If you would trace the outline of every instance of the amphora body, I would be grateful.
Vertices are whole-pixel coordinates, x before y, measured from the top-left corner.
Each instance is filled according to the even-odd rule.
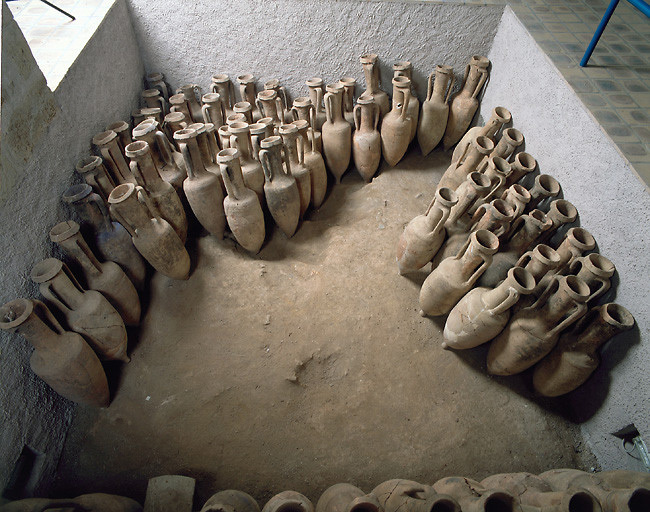
[[[410,80],[405,77],[393,78],[393,99],[392,108],[390,112],[386,114],[382,121],[380,133],[381,137],[382,154],[387,163],[392,167],[396,165],[402,158],[408,148],[413,121],[409,114],[408,106],[411,97],[410,92]]]
[[[327,92],[324,98],[327,119],[322,128],[323,155],[326,163],[329,170],[335,178],[337,184],[341,182],[341,178],[348,168],[350,160],[352,148],[352,128],[343,115],[342,105],[344,88],[342,84],[327,85]]]
[[[361,96],[353,110],[355,129],[353,136],[352,151],[353,158],[356,169],[366,182],[371,181],[379,166],[381,158],[381,140],[378,128],[379,119],[380,115],[379,108],[372,97]]]
[[[434,80],[434,73],[430,74],[428,80],[427,98],[422,104],[421,114],[419,120],[417,134],[418,142],[422,151],[423,155],[427,155],[438,145],[444,134],[447,123],[449,110],[449,97],[454,84],[454,79],[453,70],[450,66],[438,65],[435,72],[435,83]]]

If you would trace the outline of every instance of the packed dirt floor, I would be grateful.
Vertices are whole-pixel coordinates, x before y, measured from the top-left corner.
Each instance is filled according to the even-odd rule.
[[[58,496],[94,491],[113,492],[143,500],[148,478],[163,474],[183,474],[198,479],[195,503],[202,504],[211,493],[227,488],[246,490],[263,503],[273,494],[288,489],[300,491],[315,501],[325,488],[337,482],[351,482],[368,492],[383,480],[400,477],[427,483],[452,475],[482,478],[496,472],[539,471],[560,467],[590,468],[593,464],[562,401],[543,401],[532,393],[528,375],[505,378],[489,377],[485,371],[485,347],[459,352],[441,349],[443,319],[422,318],[418,313],[418,292],[427,272],[400,278],[395,261],[396,243],[407,221],[424,211],[451,156],[438,150],[425,159],[415,150],[394,169],[383,169],[368,186],[353,170],[344,176],[343,183],[333,187],[320,211],[311,211],[291,240],[275,229],[258,255],[250,256],[233,242],[204,235],[188,243],[194,266],[188,282],[174,281],[158,274],[153,277],[144,322],[131,341],[131,363],[109,368],[114,399],[107,410],[95,410],[79,407],[65,446],[56,486]]]

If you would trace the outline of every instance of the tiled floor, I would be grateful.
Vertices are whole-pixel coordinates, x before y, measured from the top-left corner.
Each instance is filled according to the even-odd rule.
[[[50,0],[57,6],[75,16],[75,21],[38,0],[16,0],[6,2],[26,38],[34,56],[46,79],[49,87],[54,90],[92,35],[115,0]]]

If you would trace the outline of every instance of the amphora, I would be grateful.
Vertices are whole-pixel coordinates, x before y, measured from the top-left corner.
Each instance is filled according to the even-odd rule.
[[[234,86],[232,82],[227,74],[216,74],[211,77],[211,87],[210,85],[211,92],[219,94],[224,108],[226,117],[233,113],[233,106],[236,101],[235,97]]]
[[[305,496],[295,491],[284,491],[272,497],[265,505],[262,510],[262,512],[314,512],[314,507],[311,501]]]
[[[260,512],[260,507],[254,498],[248,494],[244,492],[236,490],[224,490],[212,495],[205,503],[199,512]]]
[[[342,84],[338,83],[326,86],[327,92],[324,97],[326,116],[328,117],[322,127],[322,132],[323,154],[327,167],[334,177],[337,184],[341,182],[341,178],[349,166],[352,148],[352,129],[349,123],[345,120],[342,109],[343,91],[344,89]]]
[[[366,54],[359,57],[362,65],[366,84],[366,91],[363,93],[367,96],[372,96],[378,106],[380,111],[380,115],[382,119],[390,111],[390,100],[387,93],[380,89],[380,77],[378,60],[378,56],[375,54]]]
[[[264,194],[264,175],[261,164],[253,148],[249,123],[241,122],[237,122],[230,125],[229,129],[230,135],[230,147],[238,150],[242,173],[245,186],[258,194],[258,198],[263,202]]]
[[[461,157],[456,161],[451,163],[443,175],[438,184],[438,188],[443,187],[447,187],[456,190],[466,179],[467,175],[475,170],[484,157],[490,154],[494,147],[494,143],[487,137],[483,136],[479,136],[473,140],[465,149]]]
[[[491,116],[483,126],[476,126],[471,128],[465,133],[460,141],[453,150],[451,162],[453,163],[458,160],[462,155],[468,146],[479,136],[485,136],[495,143],[497,134],[505,124],[511,122],[512,118],[511,113],[504,107],[494,107],[491,113]],[[448,146],[445,143],[445,149],[448,149],[453,143]]]
[[[304,165],[310,170],[311,184],[311,203],[315,209],[320,207],[324,200],[327,191],[328,177],[324,160],[320,152],[316,149],[315,138],[313,131],[306,120],[299,120],[292,122],[297,128],[300,136],[299,142],[299,146],[304,153]]]
[[[393,68],[394,74],[393,78],[398,77],[405,77],[410,81],[409,90],[410,94],[407,114],[412,120],[410,136],[410,141],[414,139],[418,128],[420,108],[420,103],[418,98],[411,88],[413,83],[412,73],[413,69],[411,61],[401,61],[393,64]],[[395,100],[395,94],[392,99]]]
[[[444,134],[447,123],[449,110],[449,96],[453,88],[455,79],[453,74],[453,70],[450,66],[442,65],[437,65],[435,72],[435,82],[434,79],[434,73],[429,74],[428,82],[427,97],[423,103],[419,120],[417,134],[419,144],[422,151],[423,155],[427,155],[438,145]]]
[[[590,287],[590,294],[588,302],[593,304],[595,300],[611,288],[611,278],[616,270],[614,264],[607,258],[597,253],[589,253],[591,254],[574,259],[569,266],[568,272],[581,278]]]
[[[416,512],[461,512],[460,504],[450,495],[437,493],[432,486],[424,485],[414,481],[397,479],[394,479],[383,482],[373,489],[371,494],[377,497],[380,505],[385,512],[411,511]]]
[[[397,77],[393,79],[393,98],[392,109],[383,118],[380,131],[382,152],[384,158],[391,167],[397,165],[407,151],[410,140],[410,135],[413,123],[413,119],[409,115],[408,105],[411,97],[410,92],[410,80],[405,77]]]
[[[373,98],[362,95],[357,101],[357,105],[354,107],[353,112],[355,127],[352,144],[352,154],[355,167],[366,183],[371,181],[379,166],[381,158],[381,140],[378,126],[380,114],[379,109]]]
[[[309,119],[311,125],[315,132],[321,132],[322,126],[326,120],[326,115],[323,103],[324,93],[324,83],[322,78],[315,77],[307,80],[306,83],[309,89],[309,97],[314,108],[313,119]]]
[[[82,159],[76,164],[75,169],[83,178],[86,183],[92,187],[93,191],[99,195],[103,201],[107,200],[109,194],[116,185],[103,164],[103,159],[98,156],[90,156]]]
[[[500,489],[490,489],[486,488],[476,481],[463,477],[448,477],[437,481],[433,484],[433,488],[436,492],[452,496],[457,500],[463,511],[472,512],[490,512],[494,511],[505,512],[522,512],[521,506],[518,499],[511,493]]]
[[[288,164],[287,170],[296,181],[298,187],[300,198],[300,216],[303,217],[309,206],[311,199],[311,184],[312,180],[310,170],[305,164],[304,144],[298,145],[298,127],[293,124],[280,125],[279,132],[287,152],[287,157],[290,163]]]

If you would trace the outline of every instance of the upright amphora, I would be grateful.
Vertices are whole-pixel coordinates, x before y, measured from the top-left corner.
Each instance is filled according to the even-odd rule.
[[[327,119],[322,128],[323,155],[328,169],[335,178],[337,184],[341,182],[341,178],[348,168],[350,160],[352,148],[352,129],[349,123],[345,120],[342,109],[343,93],[344,88],[342,84],[338,83],[327,86],[327,92],[324,98]]]
[[[453,70],[450,66],[442,65],[437,65],[435,72],[435,82],[434,79],[434,73],[429,74],[427,96],[422,105],[417,131],[418,142],[422,151],[423,155],[427,155],[438,145],[444,134],[447,124],[449,109],[449,96],[453,88],[455,80]]]
[[[378,130],[378,126],[380,114],[379,108],[372,97],[362,95],[357,101],[357,105],[354,107],[353,112],[355,127],[352,144],[352,154],[354,163],[357,170],[362,177],[367,183],[371,181],[379,166],[381,158],[381,138]]]
[[[375,54],[366,54],[359,57],[362,65],[366,84],[366,91],[363,93],[367,96],[372,96],[379,108],[381,119],[390,111],[390,100],[387,93],[380,89],[380,77],[378,60],[378,56]]]
[[[385,116],[382,121],[380,132],[381,136],[382,155],[388,164],[393,168],[401,160],[408,148],[412,126],[414,121],[409,115],[409,111],[408,107],[411,95],[410,92],[410,80],[405,77],[397,77],[393,79],[393,96],[392,109]]]

